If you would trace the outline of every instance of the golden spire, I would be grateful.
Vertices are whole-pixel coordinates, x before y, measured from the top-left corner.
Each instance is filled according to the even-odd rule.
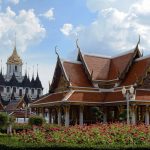
[[[15,36],[15,43],[12,55],[8,58],[7,63],[7,64],[11,64],[22,65],[23,64],[21,59],[18,54],[16,48],[16,33]]]
[[[11,64],[22,65],[22,61],[20,57],[19,57],[17,53],[16,47],[15,45],[12,55],[8,58],[7,63],[7,64]]]

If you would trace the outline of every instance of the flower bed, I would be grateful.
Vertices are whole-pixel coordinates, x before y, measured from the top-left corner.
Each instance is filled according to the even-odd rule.
[[[75,144],[80,145],[84,144],[89,145],[150,145],[150,126],[145,126],[144,124],[136,125],[128,125],[120,123],[115,123],[111,124],[97,124],[86,126],[87,125],[81,126],[72,126],[68,128],[62,127],[34,127],[34,129],[30,130],[25,130],[16,134],[20,142],[21,141],[26,143],[43,144],[51,143],[60,144]]]

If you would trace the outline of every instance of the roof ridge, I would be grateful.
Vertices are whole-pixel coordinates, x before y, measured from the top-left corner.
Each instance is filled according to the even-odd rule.
[[[99,54],[87,53],[83,53],[83,55],[86,55],[95,57],[106,58],[111,59],[113,57],[111,56],[103,55]]]
[[[112,59],[115,58],[125,55],[131,53],[135,51],[135,47],[134,49],[126,51],[116,55],[112,56]]]
[[[150,58],[150,54],[136,59],[135,58],[135,62],[149,58]]]
[[[63,62],[66,62],[78,64],[83,64],[79,61],[75,61],[63,59],[59,59]]]
[[[83,53],[83,55],[86,55],[96,57],[106,58],[111,59],[116,58],[120,56],[127,55],[125,54],[131,53],[135,51],[135,47],[134,49],[129,50],[118,54],[113,56],[102,55],[100,54],[87,53]]]

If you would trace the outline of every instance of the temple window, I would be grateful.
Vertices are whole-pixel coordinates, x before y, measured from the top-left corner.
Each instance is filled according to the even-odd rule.
[[[15,66],[15,72],[17,72],[17,66]]]
[[[16,93],[16,87],[13,87],[13,92]]]
[[[7,93],[11,92],[10,91],[10,87],[7,87]]]
[[[0,92],[3,92],[4,88],[5,87],[0,86]]]
[[[22,96],[22,89],[20,89],[19,92],[19,96]]]
[[[42,94],[41,93],[41,89],[38,89],[38,95]]]
[[[32,94],[34,94],[34,89],[32,89]]]
[[[28,90],[29,92],[28,88],[26,88],[25,93],[29,94],[28,93]]]

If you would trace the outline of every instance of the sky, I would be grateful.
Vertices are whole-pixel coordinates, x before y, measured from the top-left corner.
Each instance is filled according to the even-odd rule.
[[[28,72],[31,78],[33,74],[36,78],[37,69],[44,88],[44,93],[48,92],[48,86],[52,79],[57,59],[55,52],[55,47],[56,45],[61,59],[74,60],[77,58],[76,38],[77,38],[82,52],[106,55],[112,56],[132,49],[136,46],[140,34],[140,50],[146,55],[150,54],[150,0],[78,0],[0,0],[0,59],[2,60],[3,72],[4,74],[6,71],[6,64],[7,58],[11,55],[15,42],[15,32],[16,34],[16,44],[17,50],[24,63],[23,68],[24,73],[26,68],[26,62]]]

